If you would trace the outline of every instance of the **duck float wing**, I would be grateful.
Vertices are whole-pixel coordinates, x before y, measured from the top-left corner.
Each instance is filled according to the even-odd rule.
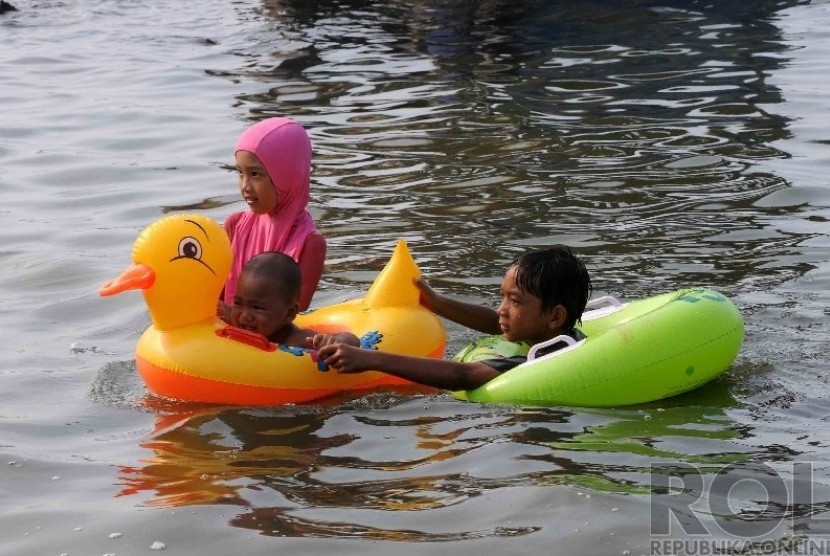
[[[413,282],[421,274],[404,241],[400,240],[387,264],[377,277],[363,298],[315,310],[298,316],[295,322],[300,326],[324,332],[334,332],[349,330],[359,336],[378,335],[378,349],[399,354],[427,356],[437,358],[443,356],[446,342],[446,334],[437,317],[419,304],[420,293]],[[391,383],[409,383],[388,375],[385,380]]]

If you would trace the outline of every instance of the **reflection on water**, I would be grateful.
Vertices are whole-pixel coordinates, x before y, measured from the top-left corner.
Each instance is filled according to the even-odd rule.
[[[120,495],[129,495],[148,490],[155,492],[149,504],[168,507],[225,502],[248,503],[238,496],[238,491],[251,487],[252,481],[274,481],[296,477],[313,469],[317,455],[327,447],[339,445],[344,439],[333,438],[322,441],[314,435],[326,418],[311,413],[307,415],[285,414],[230,410],[197,412],[193,415],[168,415],[157,418],[157,429],[162,430],[141,445],[154,454],[141,469],[121,469],[125,486]]]
[[[121,496],[142,495],[145,504],[163,507],[218,504],[234,508],[231,524],[276,536],[351,536],[364,538],[432,541],[527,534],[536,528],[499,527],[491,530],[401,530],[398,525],[407,521],[402,515],[389,522],[386,512],[409,513],[458,507],[460,511],[475,498],[508,486],[573,485],[596,491],[645,496],[652,493],[651,465],[656,462],[686,462],[703,474],[718,473],[723,465],[749,461],[759,455],[739,442],[752,433],[729,418],[726,410],[735,405],[725,385],[707,385],[696,399],[687,397],[660,406],[613,410],[560,410],[545,408],[508,409],[440,401],[436,404],[378,396],[323,406],[264,409],[201,409],[158,416],[156,430],[141,446],[147,454],[140,465],[120,468]],[[497,445],[503,460],[489,468],[480,464]]]
[[[652,461],[680,460],[700,465],[709,464],[716,466],[748,459],[746,448],[730,440],[740,440],[749,434],[727,416],[726,410],[737,405],[722,382],[700,388],[693,394],[679,397],[663,404],[632,409],[592,410],[595,415],[603,415],[610,421],[599,426],[591,427],[565,442],[556,442],[551,445],[559,449],[593,452],[616,452],[638,457],[626,459],[632,465],[639,459],[639,468],[646,469]]]
[[[462,472],[430,474],[432,466],[442,466],[479,446],[482,440],[458,442],[458,438],[481,424],[474,424],[471,417],[460,423],[458,429],[440,432],[434,429],[447,427],[443,417],[413,414],[411,419],[391,422],[381,417],[389,402],[376,397],[352,402],[351,409],[359,412],[353,417],[344,412],[345,407],[276,409],[268,410],[221,409],[158,417],[156,434],[140,445],[151,454],[140,467],[120,468],[121,496],[150,494],[145,503],[155,506],[174,507],[202,504],[221,504],[240,508],[230,523],[277,536],[351,536],[367,538],[406,540],[448,540],[486,536],[512,536],[530,531],[503,526],[489,531],[465,531],[449,534],[395,530],[362,521],[375,512],[414,512],[460,505],[478,492],[497,486],[494,482],[467,477]],[[373,439],[380,438],[382,444],[396,440],[412,443],[408,446],[397,444],[393,455]],[[324,515],[352,515],[354,522],[328,519]],[[510,427],[506,417],[494,419],[493,426]],[[413,409],[422,409],[424,404],[414,404]]]

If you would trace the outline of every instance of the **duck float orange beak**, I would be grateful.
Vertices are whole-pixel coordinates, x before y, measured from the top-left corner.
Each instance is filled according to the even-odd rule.
[[[101,296],[109,296],[135,289],[141,290],[152,322],[139,339],[136,348],[136,366],[149,391],[161,397],[176,400],[234,405],[272,405],[312,401],[345,390],[359,390],[386,385],[409,384],[403,380],[378,372],[355,374],[321,373],[309,351],[269,343],[262,337],[252,343],[249,333],[226,325],[216,317],[217,301],[230,269],[232,257],[230,243],[224,230],[217,222],[203,215],[175,215],[160,219],[143,230],[133,245],[132,262],[118,277],[102,286],[99,291]],[[359,337],[369,334],[378,340],[376,348],[387,352],[442,358],[446,343],[446,333],[438,318],[419,304],[419,293],[412,280],[421,274],[402,239],[364,297],[300,314],[296,320],[298,326],[326,332],[349,330]]]
[[[103,297],[114,295],[132,289],[146,289],[152,286],[155,280],[155,274],[152,268],[146,265],[135,263],[126,268],[119,276],[103,285],[99,290],[99,294]]]

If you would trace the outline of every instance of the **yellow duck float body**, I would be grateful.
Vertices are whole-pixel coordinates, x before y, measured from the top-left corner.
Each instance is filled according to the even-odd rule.
[[[326,397],[341,391],[412,383],[380,372],[349,374],[322,371],[312,351],[297,347],[273,344],[261,335],[227,325],[216,316],[218,299],[231,266],[232,254],[229,240],[223,228],[215,221],[203,215],[175,215],[160,219],[143,230],[134,243],[132,254],[133,262],[120,276],[101,287],[100,295],[107,296],[134,289],[142,290],[152,322],[139,339],[136,349],[136,367],[149,390],[160,397],[177,400],[232,405],[273,405],[305,402]],[[363,347],[407,355],[443,357],[446,341],[445,331],[438,318],[419,304],[419,293],[412,281],[421,273],[402,239],[397,245],[391,258],[362,298],[301,313],[295,320],[297,326],[325,333],[349,331],[360,337]]]

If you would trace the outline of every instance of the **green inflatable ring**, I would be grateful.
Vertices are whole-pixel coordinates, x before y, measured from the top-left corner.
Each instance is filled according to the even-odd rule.
[[[738,308],[725,296],[710,289],[683,289],[622,304],[612,298],[601,298],[609,305],[596,308],[593,301],[584,314],[581,329],[588,338],[548,355],[529,360],[473,390],[452,392],[453,396],[461,400],[528,405],[552,405],[598,407],[622,406],[659,400],[695,389],[719,376],[734,362],[743,342],[744,323]],[[523,348],[498,337],[489,337],[463,349],[454,359],[471,361],[518,354]]]

